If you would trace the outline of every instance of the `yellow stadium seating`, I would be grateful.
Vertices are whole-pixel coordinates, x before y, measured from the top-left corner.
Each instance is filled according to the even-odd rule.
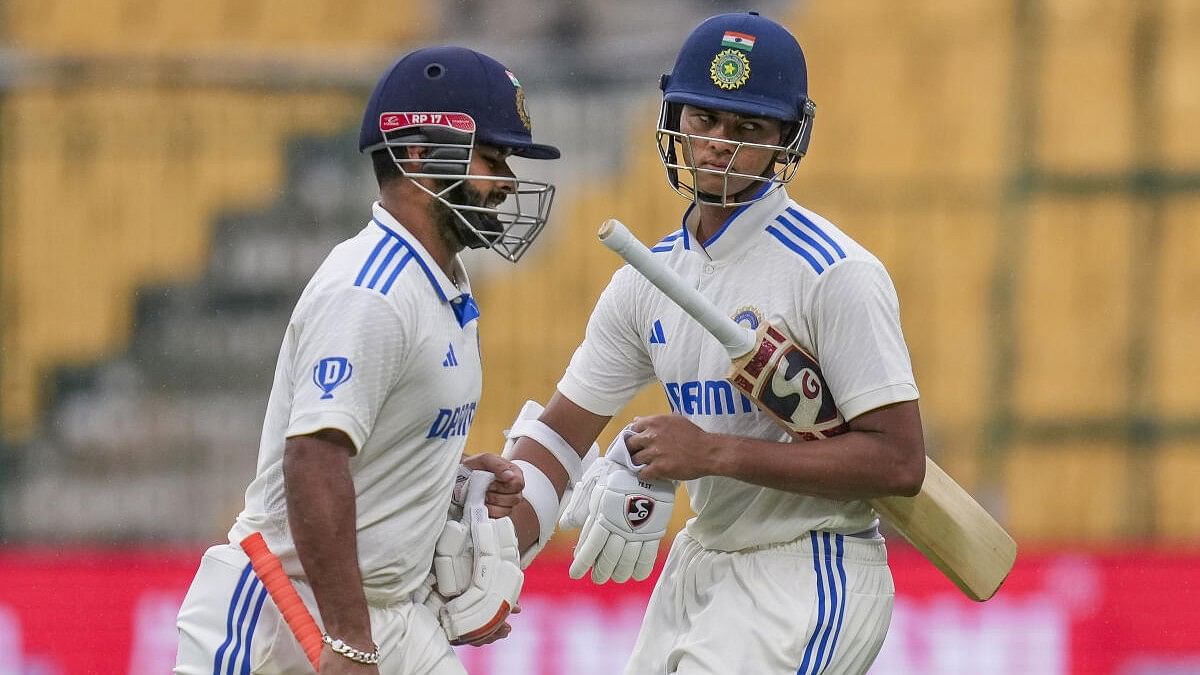
[[[3,120],[5,137],[15,139],[3,164],[6,212],[0,253],[15,319],[4,323],[3,427],[10,440],[31,432],[44,396],[40,381],[55,366],[89,362],[122,349],[129,337],[135,290],[146,284],[194,279],[206,264],[210,229],[220,211],[270,203],[281,180],[283,142],[294,135],[330,133],[346,126],[358,115],[359,98],[338,92],[273,94],[210,90],[200,94],[172,89],[123,90],[97,86],[64,92],[38,91],[10,95]]]
[[[1129,481],[1141,479],[1131,475],[1129,453],[1117,442],[1103,444],[1071,443],[1037,446],[1023,445],[1012,449],[1004,479],[1005,507],[1000,514],[1018,541],[1097,542],[1113,541],[1121,535],[1129,514]]]
[[[392,50],[398,45],[416,40],[433,32],[438,16],[433,4],[403,0],[297,0],[180,2],[176,0],[107,0],[82,4],[77,0],[17,0],[6,4],[7,38],[18,46],[41,53],[107,55],[218,53],[222,54],[277,53],[295,56],[299,50],[335,48],[344,53],[373,49]]]
[[[1200,257],[1200,196],[1174,199],[1166,210],[1165,227],[1161,243],[1161,257],[1155,271],[1156,303],[1152,310],[1153,324],[1150,328],[1151,379],[1154,389],[1150,410],[1169,419],[1194,419],[1200,409],[1200,311],[1200,265],[1196,265]]]
[[[1200,199],[1193,185],[1186,194],[1147,191],[1126,179],[1145,165],[1196,181],[1200,166],[1200,90],[1194,83],[1200,53],[1200,4],[1186,0],[1028,3],[1029,26],[1018,26],[1014,3],[862,0],[849,3],[796,2],[784,22],[801,38],[810,66],[810,91],[818,105],[813,144],[790,192],[878,254],[895,281],[922,401],[930,453],[965,486],[983,496],[1020,539],[1106,542],[1125,535],[1200,538],[1200,502],[1187,479],[1200,470],[1199,447],[1191,438],[1089,440],[1071,430],[1095,422],[1119,427],[1131,413],[1147,415],[1167,429],[1193,424],[1200,406],[1200,295]],[[28,53],[148,64],[144,82],[96,80],[9,90],[0,122],[0,280],[5,318],[0,331],[0,425],[6,440],[22,440],[33,431],[46,396],[45,376],[59,366],[92,362],[119,352],[130,339],[135,294],[146,284],[194,280],[207,265],[212,227],[221,212],[267,206],[281,188],[287,139],[353,128],[363,95],[344,87],[289,91],[172,81],[156,60],[339,55],[361,63],[432,34],[441,12],[434,3],[375,0],[216,1],[110,0],[80,7],[70,0],[17,0],[1,4],[7,41]],[[684,203],[669,190],[651,141],[658,100],[651,90],[625,140],[629,150],[621,171],[583,186],[563,185],[550,228],[521,265],[479,284],[485,390],[469,443],[472,452],[496,451],[521,399],[548,400],[618,259],[594,241],[598,224],[617,216],[647,243],[676,227]],[[603,444],[632,416],[666,411],[661,389],[650,385],[603,432]],[[984,433],[1005,408],[1016,416],[1013,436],[998,441]],[[1064,436],[1052,440],[1022,436],[1027,423],[1060,423]],[[1091,181],[1069,194],[1035,179],[1046,173]],[[1149,26],[1159,39],[1149,50],[1135,40]],[[674,526],[691,512],[680,498]],[[1129,511],[1140,504],[1150,510],[1144,520]]]
[[[1151,486],[1156,489],[1156,532],[1161,539],[1168,542],[1194,542],[1200,539],[1200,494],[1195,485],[1195,477],[1200,474],[1200,444],[1193,441],[1166,444],[1158,453],[1156,469]]]

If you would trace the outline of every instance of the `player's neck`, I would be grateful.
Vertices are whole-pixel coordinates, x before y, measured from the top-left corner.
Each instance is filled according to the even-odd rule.
[[[696,241],[703,242],[708,240],[721,229],[737,208],[722,207],[718,205],[706,204],[701,202],[696,204],[690,215],[688,224],[693,226]]]
[[[424,194],[417,191],[410,193],[402,189],[392,189],[396,186],[390,186],[381,193],[380,204],[390,214],[409,232],[416,238],[430,255],[435,263],[452,279],[454,278],[454,262],[456,251],[451,249],[442,235],[428,207],[428,201]]]

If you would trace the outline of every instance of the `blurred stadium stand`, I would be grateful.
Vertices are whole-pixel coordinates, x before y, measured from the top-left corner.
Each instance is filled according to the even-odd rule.
[[[522,78],[538,135],[564,148],[564,161],[519,163],[517,171],[560,187],[550,227],[517,268],[486,252],[467,255],[482,312],[486,386],[468,448],[493,451],[523,399],[549,396],[617,259],[595,242],[596,225],[617,215],[647,242],[676,227],[683,202],[667,187],[654,145],[658,80],[686,32],[708,14],[749,8],[728,0],[208,0],[0,0],[0,654],[0,674],[161,673],[175,658],[174,616],[202,547],[224,536],[250,479],[276,355],[294,298],[331,245],[362,226],[375,189],[368,164],[354,149],[361,108],[377,74],[397,55],[426,43],[455,42],[494,54]],[[930,453],[1007,525],[1022,545],[1018,565],[994,602],[969,604],[909,547],[888,545],[898,592],[892,627],[871,675],[1022,673],[1029,675],[1179,675],[1200,671],[1200,489],[1200,134],[1200,3],[1192,0],[763,0],[755,8],[792,26],[808,54],[817,133],[791,193],[873,249],[893,273],[919,384]],[[529,573],[515,637],[462,655],[471,673],[612,673],[629,650],[650,583],[599,586],[565,581],[570,536],[559,536]],[[600,438],[605,443],[630,416],[667,410],[658,387],[646,388]],[[674,527],[690,513],[679,499]]]
[[[436,40],[465,42],[502,57],[526,82],[539,134],[564,146],[568,159],[541,170],[562,188],[551,228],[527,260],[515,268],[472,254],[484,315],[485,391],[471,446],[491,450],[522,399],[548,397],[616,260],[592,242],[595,225],[609,215],[624,218],[647,240],[674,227],[681,205],[665,186],[653,146],[657,77],[690,25],[729,3],[461,3],[456,7],[378,0],[239,3],[108,0],[81,12],[76,2],[6,2],[0,124],[0,292],[3,304],[0,418],[5,451],[1,531],[7,540],[194,541],[220,537],[250,475],[277,342],[297,293],[330,244],[360,227],[373,184],[352,140],[363,98],[377,72],[400,51]],[[814,144],[792,193],[860,238],[888,264],[897,283],[923,400],[931,453],[1026,541],[1196,540],[1200,535],[1200,494],[1184,485],[1200,466],[1199,278],[1200,141],[1190,130],[1200,111],[1200,8],[1188,2],[925,2],[767,3],[763,10],[785,17],[806,45],[818,115]],[[628,412],[662,411],[661,395],[650,387]]]

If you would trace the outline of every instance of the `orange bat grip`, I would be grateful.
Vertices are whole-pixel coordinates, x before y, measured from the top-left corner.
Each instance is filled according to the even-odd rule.
[[[285,573],[279,560],[268,548],[261,534],[256,532],[241,541],[240,546],[249,558],[256,575],[265,588],[304,651],[315,671],[319,672],[320,654],[323,648],[322,633]]]

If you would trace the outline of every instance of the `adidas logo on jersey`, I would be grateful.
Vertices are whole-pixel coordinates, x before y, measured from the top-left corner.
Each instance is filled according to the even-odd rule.
[[[652,327],[649,340],[649,344],[666,344],[666,339],[664,330],[660,320],[656,319]]]
[[[458,362],[452,343],[448,346],[448,351],[442,365],[444,367],[453,367],[458,365]]]

